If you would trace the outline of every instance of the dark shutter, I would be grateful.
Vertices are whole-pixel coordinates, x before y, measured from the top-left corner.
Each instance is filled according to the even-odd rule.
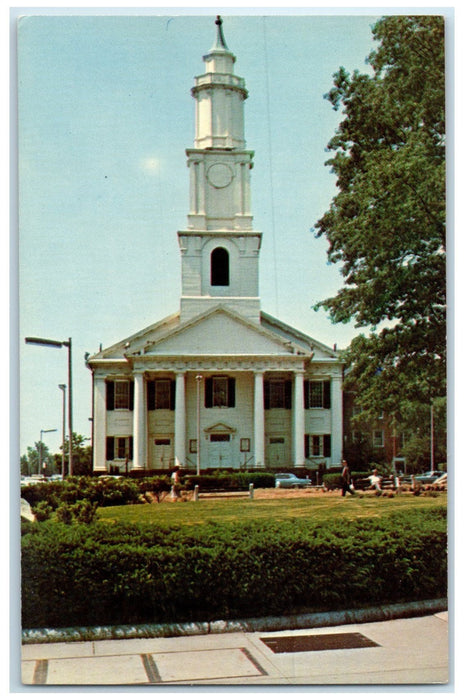
[[[134,381],[131,380],[129,383],[129,410],[132,411],[134,410]]]
[[[112,381],[107,381],[106,384],[106,406],[107,410],[114,410],[114,382]]]
[[[309,441],[310,436],[307,434],[305,434],[304,437],[304,445],[305,459],[308,459],[310,456],[310,439]]]
[[[176,382],[175,380],[171,380],[170,385],[170,410],[175,410],[175,406],[176,386]]]
[[[133,458],[133,436],[130,436],[129,439],[129,454],[128,456],[131,461]]]
[[[110,460],[114,459],[114,437],[112,436],[107,436],[106,441],[106,460]]]
[[[207,408],[211,408],[213,404],[213,381],[212,377],[207,377],[205,380],[205,407]]]
[[[310,408],[309,397],[309,380],[304,380],[304,409],[308,409]]]
[[[229,376],[228,381],[228,407],[234,408],[235,406],[235,378]]]
[[[328,434],[323,436],[323,453],[324,457],[331,457],[331,436],[332,435]]]
[[[291,409],[292,407],[292,382],[291,380],[287,380],[286,382],[285,380],[285,403],[284,405],[285,409]]]
[[[268,381],[264,381],[264,407],[266,410],[270,408],[270,382]]]
[[[154,380],[149,380],[147,383],[147,410],[155,410],[155,400],[156,384]]]
[[[328,409],[332,408],[331,407],[331,384],[330,380],[328,380],[323,382],[323,408]]]

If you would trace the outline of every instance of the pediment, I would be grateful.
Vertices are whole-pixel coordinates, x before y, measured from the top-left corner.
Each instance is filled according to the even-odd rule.
[[[279,355],[294,354],[295,350],[287,341],[271,331],[245,318],[225,307],[217,307],[193,319],[160,337],[148,342],[144,350],[144,355],[257,355]]]
[[[233,434],[237,432],[236,428],[229,426],[224,423],[219,422],[204,429],[203,433],[210,434],[226,433]]]

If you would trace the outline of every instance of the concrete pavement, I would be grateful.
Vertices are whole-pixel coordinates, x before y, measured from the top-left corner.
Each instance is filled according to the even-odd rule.
[[[143,685],[178,686],[216,685],[220,686],[271,685],[357,685],[445,684],[449,681],[448,658],[448,612],[439,612],[423,616],[318,628],[271,632],[235,632],[177,637],[24,644],[22,648],[22,681],[23,685],[62,686]],[[283,643],[284,651],[278,649]]]

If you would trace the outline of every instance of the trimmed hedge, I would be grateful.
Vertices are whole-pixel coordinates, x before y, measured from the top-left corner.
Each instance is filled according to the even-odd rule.
[[[323,478],[323,483],[325,487],[329,490],[334,490],[342,488],[342,481],[341,472],[325,474]],[[351,476],[353,481],[355,482],[368,477],[371,472],[352,472]]]
[[[397,512],[389,516],[351,522],[342,520],[316,525],[301,518],[282,522],[213,523],[192,527],[155,528],[151,526],[95,523],[91,525],[75,524],[71,527],[52,521],[24,524],[22,548],[22,622],[24,628],[174,622],[219,619],[329,610],[447,596],[447,534],[446,509],[438,507]]]
[[[214,491],[247,490],[252,482],[255,488],[269,488],[275,486],[275,478],[273,474],[261,472],[237,472],[235,473],[223,473],[198,475],[188,475],[182,478],[181,485],[187,489],[192,490],[196,484],[199,486],[200,491]]]

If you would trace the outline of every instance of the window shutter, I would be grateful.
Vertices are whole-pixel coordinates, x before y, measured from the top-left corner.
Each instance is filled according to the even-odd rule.
[[[132,460],[133,460],[133,436],[130,436],[129,439],[129,459]]]
[[[309,404],[309,380],[304,380],[304,409],[309,409],[310,405]]]
[[[270,408],[270,385],[269,381],[264,381],[263,387],[264,391],[264,407],[266,410]]]
[[[134,381],[131,380],[129,383],[129,410],[132,411],[134,410]]]
[[[147,410],[154,410],[155,408],[155,398],[156,386],[155,381],[151,380],[147,382]]]
[[[285,380],[285,403],[284,405],[285,409],[291,409],[292,407],[292,382],[291,380],[287,380],[286,382]]]
[[[110,460],[114,459],[114,437],[110,436],[107,436],[106,441],[106,460]]]
[[[107,381],[106,384],[106,406],[107,410],[114,410],[114,382],[112,381]]]
[[[304,437],[304,447],[305,459],[308,459],[310,456],[310,447],[309,434],[305,434]]]
[[[331,457],[331,436],[332,435],[328,434],[323,436],[323,453],[324,457]]]
[[[235,378],[231,377],[229,378],[228,379],[228,407],[234,408],[235,406]]]
[[[212,377],[207,377],[205,380],[205,407],[207,408],[211,408],[213,403],[213,382]]]
[[[331,384],[330,380],[323,382],[323,408],[328,409],[332,408],[331,407]]]
[[[175,380],[171,380],[170,387],[170,410],[175,410],[175,406],[176,386],[176,382]]]

